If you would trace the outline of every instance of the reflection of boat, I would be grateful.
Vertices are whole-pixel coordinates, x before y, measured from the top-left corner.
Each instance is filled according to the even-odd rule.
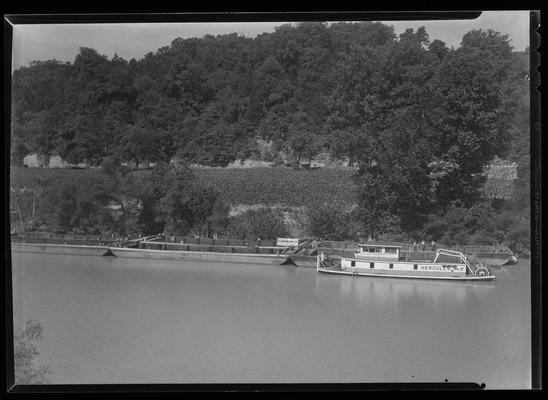
[[[452,250],[438,249],[433,261],[423,261],[409,260],[408,255],[401,252],[401,246],[381,244],[359,244],[359,252],[352,258],[345,257],[330,259],[322,252],[317,257],[317,271],[321,272],[346,275],[432,279],[463,280],[492,280],[496,278],[485,265],[475,262],[470,262],[464,253]]]
[[[473,295],[484,296],[497,288],[493,281],[463,281],[455,282],[450,280],[420,279],[368,279],[364,277],[360,277],[353,279],[349,276],[345,276],[322,273],[318,275],[316,284],[318,292],[322,296],[324,292],[331,293],[336,289],[342,298],[349,301],[359,300],[361,304],[379,304],[384,305],[389,304],[416,303],[417,298],[421,299],[419,303],[435,307],[445,304],[462,304]],[[500,278],[497,273],[497,280]]]

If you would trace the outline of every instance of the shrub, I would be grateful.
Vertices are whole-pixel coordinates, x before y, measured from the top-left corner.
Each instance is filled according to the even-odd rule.
[[[309,224],[309,235],[315,238],[326,240],[347,240],[351,238],[356,239],[359,234],[360,229],[360,225],[357,218],[355,210],[346,210],[340,206],[332,203],[312,204],[307,207],[307,213]]]
[[[36,365],[36,358],[40,355],[36,347],[36,342],[42,339],[43,328],[40,324],[32,321],[27,321],[25,329],[14,336],[14,365],[15,383],[20,385],[33,384],[42,384],[46,383],[50,372],[50,367],[42,365]]]
[[[284,222],[284,218],[282,212],[278,210],[274,210],[266,207],[263,207],[256,210],[250,210],[246,211],[241,214],[229,218],[226,231],[227,237],[242,239],[255,239],[260,238],[266,240],[272,240],[278,237],[283,237],[288,235],[288,230]]]

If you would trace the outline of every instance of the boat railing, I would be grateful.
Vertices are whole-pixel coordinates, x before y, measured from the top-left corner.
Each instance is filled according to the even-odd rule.
[[[437,262],[440,255],[443,255],[453,257],[457,257],[464,263],[471,274],[476,275],[476,269],[472,267],[468,259],[464,253],[458,251],[446,249],[438,249],[436,252],[436,257],[435,257],[433,262]]]
[[[340,268],[340,260],[338,257],[334,258],[329,257],[329,255],[324,253],[325,252],[319,252],[316,257],[317,257],[317,269],[322,268],[327,269]]]

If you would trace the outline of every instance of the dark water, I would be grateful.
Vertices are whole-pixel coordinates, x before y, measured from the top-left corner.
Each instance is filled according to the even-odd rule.
[[[359,277],[318,274],[314,269],[285,266],[250,265],[129,259],[105,257],[49,255],[13,252],[14,300],[14,320],[16,325],[31,319],[43,324],[45,337],[39,346],[40,362],[52,367],[51,383],[97,383],[348,382],[471,381],[485,384],[488,389],[529,388],[531,376],[530,295],[530,273],[528,260],[500,269],[494,282],[451,282]]]

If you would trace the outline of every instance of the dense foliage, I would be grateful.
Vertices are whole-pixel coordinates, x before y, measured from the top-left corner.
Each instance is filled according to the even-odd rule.
[[[448,163],[470,163],[469,172],[478,171],[481,165],[509,146],[508,135],[517,143],[514,153],[525,152],[522,141],[529,138],[522,128],[527,125],[528,89],[525,77],[528,72],[527,54],[512,52],[507,37],[491,31],[473,31],[465,35],[460,49],[449,49],[439,40],[430,41],[423,27],[415,33],[410,29],[396,38],[392,27],[379,23],[305,23],[283,25],[254,39],[234,34],[174,40],[170,45],[148,54],[142,59],[127,61],[116,55],[110,59],[89,48],[81,48],[74,62],[38,61],[13,72],[12,149],[13,162],[20,162],[23,155],[36,152],[44,161],[56,154],[69,162],[99,165],[105,156],[116,156],[128,162],[168,161],[177,154],[193,163],[222,166],[232,161],[259,155],[257,139],[273,142],[272,158],[280,151],[292,155],[293,161],[305,161],[323,150],[358,161],[368,157],[368,149],[378,150],[378,140],[392,152],[420,153],[426,164],[415,167],[423,169],[434,159]],[[520,110],[519,120],[509,111],[511,106]],[[459,174],[451,172],[447,180],[454,179]]]
[[[19,230],[46,230],[62,233],[133,235],[145,233],[157,234],[161,232],[183,235],[191,233],[206,236],[211,232],[224,229],[230,208],[212,187],[201,184],[186,165],[160,163],[150,170],[136,173],[120,165],[118,161],[106,157],[99,169],[91,170],[13,169],[11,177],[11,203],[16,215],[12,217],[12,226]]]
[[[54,154],[69,162],[99,165],[108,157],[133,165],[152,162],[162,164],[174,159],[190,164],[224,166],[238,159],[252,158],[298,166],[310,162],[317,154],[326,153],[337,159],[348,159],[356,168],[353,190],[346,190],[339,170],[325,182],[298,170],[285,186],[280,184],[286,173],[274,169],[241,173],[250,175],[241,181],[232,171],[215,171],[214,195],[210,187],[191,184],[192,179],[164,181],[156,176],[153,190],[146,184],[128,183],[132,174],[113,175],[100,185],[110,182],[111,187],[78,202],[78,188],[65,188],[65,196],[51,199],[59,227],[84,227],[91,222],[104,227],[113,222],[96,206],[99,193],[122,210],[117,225],[125,232],[145,227],[179,231],[223,226],[222,217],[209,218],[215,207],[219,216],[235,184],[240,196],[236,203],[313,203],[318,193],[336,193],[335,197],[310,207],[311,231],[321,236],[403,237],[455,241],[510,241],[509,227],[497,231],[496,215],[510,213],[523,234],[528,223],[524,212],[529,172],[529,73],[528,52],[514,52],[507,36],[494,31],[474,30],[463,36],[460,48],[448,48],[439,40],[431,41],[425,29],[409,29],[397,37],[390,26],[374,23],[289,23],[252,39],[236,34],[174,40],[171,44],[146,55],[143,59],[127,61],[115,55],[111,60],[90,48],[82,48],[72,64],[55,61],[36,62],[13,72],[12,163],[20,164],[25,154],[36,153],[44,163]],[[518,163],[518,181],[512,201],[505,205],[493,204],[482,195],[486,177],[483,169],[497,156]],[[325,231],[335,221],[351,221],[352,232]],[[139,198],[140,212],[127,212],[126,200]],[[262,197],[270,185],[279,188],[279,196]],[[303,190],[303,181],[314,180],[317,185],[310,191]],[[355,203],[358,207],[345,217],[346,205]],[[332,208],[342,202],[342,210]]]
[[[243,239],[254,239],[259,238],[265,240],[274,240],[279,237],[284,237],[288,236],[288,231],[284,222],[284,218],[282,212],[278,210],[264,207],[255,210],[251,209],[231,218],[228,222],[225,234],[230,238]]]

